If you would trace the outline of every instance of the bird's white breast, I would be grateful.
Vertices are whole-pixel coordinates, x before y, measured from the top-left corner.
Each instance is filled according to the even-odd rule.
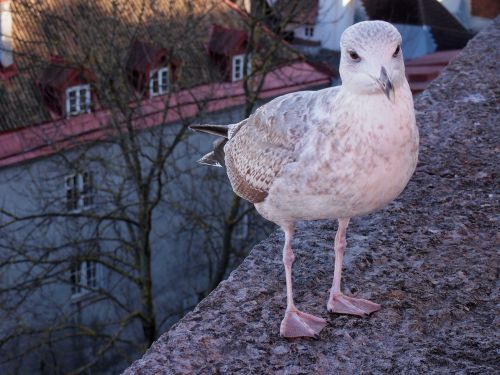
[[[415,169],[418,155],[418,131],[416,127],[410,90],[401,90],[396,96],[396,105],[383,96],[368,97],[362,102],[357,98],[343,94],[336,98],[337,105],[332,108],[332,114],[325,110],[317,111],[317,126],[312,129],[297,161],[286,166],[273,184],[265,201],[256,205],[257,210],[265,217],[277,223],[304,219],[309,220],[330,218],[351,217],[370,213],[384,206],[398,196],[407,184]]]

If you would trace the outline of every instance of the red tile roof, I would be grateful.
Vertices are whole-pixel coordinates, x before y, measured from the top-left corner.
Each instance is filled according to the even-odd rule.
[[[62,62],[53,62],[46,66],[41,75],[38,83],[42,86],[50,86],[58,90],[63,89],[68,83],[72,83],[90,82],[94,80],[93,74],[88,70],[81,67],[74,67],[66,65]]]
[[[221,79],[220,68],[207,55],[206,47],[209,43],[209,30],[211,25],[218,24],[231,33],[224,32],[212,41],[212,50],[229,54],[241,50],[247,23],[235,9],[224,1],[216,0],[193,1],[187,0],[177,0],[154,2],[145,2],[141,0],[119,0],[112,2],[105,0],[45,0],[34,5],[29,1],[12,1],[14,62],[18,72],[0,72],[0,131],[19,128],[52,120],[54,115],[42,102],[37,81],[66,81],[70,72],[58,67],[51,67],[51,55],[61,56],[70,66],[83,65],[96,75],[96,85],[110,92],[119,92],[124,101],[127,94],[133,101],[138,96],[123,79],[129,79],[117,71],[128,65],[135,67],[143,67],[162,55],[162,51],[172,51],[181,65],[174,73],[177,81],[176,87],[192,87]],[[279,47],[273,57],[276,62],[298,58],[297,54],[284,47]],[[268,33],[261,33],[256,41],[265,47],[271,39]],[[134,47],[134,41],[140,41],[140,48]],[[170,61],[172,57],[167,53],[167,57]],[[102,99],[101,92],[96,94]]]
[[[213,51],[225,54],[238,53],[245,46],[248,20],[232,3],[216,0],[197,1],[177,0],[155,3],[156,7],[139,0],[117,0],[120,6],[114,10],[111,2],[104,0],[89,0],[83,3],[78,0],[43,0],[35,10],[24,2],[13,2],[14,48],[18,73],[9,79],[0,80],[0,167],[50,154],[62,148],[73,147],[81,142],[94,141],[110,135],[102,126],[109,122],[108,94],[119,95],[120,103],[129,101],[135,108],[139,106],[138,117],[134,119],[135,126],[141,128],[154,126],[196,116],[202,107],[205,112],[216,111],[245,103],[242,82],[221,82],[217,64],[207,54],[207,46]],[[279,43],[271,61],[275,70],[267,73],[259,99],[265,99],[297,90],[328,85],[332,75],[301,61],[300,55]],[[139,96],[133,90],[126,72],[133,68],[142,68],[163,59],[165,53],[170,64],[173,60],[169,51],[173,51],[181,62],[172,75],[181,77],[166,98],[162,96],[147,98]],[[95,79],[92,97],[98,99],[99,103],[92,103],[92,112],[64,119],[62,110],[54,111],[54,106],[47,105],[46,95],[50,96],[58,107],[64,106],[64,97],[60,95],[66,83]],[[258,35],[256,42],[263,50],[280,39],[266,30]],[[208,31],[213,24],[219,25],[217,36],[212,41]],[[42,88],[50,86],[60,91],[46,93]],[[259,54],[255,53],[254,62],[258,68]],[[185,20],[187,14],[191,21],[199,21],[191,24]],[[62,56],[55,62],[52,55]]]
[[[158,45],[137,40],[134,40],[131,45],[130,50],[129,56],[126,65],[127,69],[134,70],[143,71],[147,70],[149,66],[158,64],[162,58],[166,58],[167,54],[166,49]]]
[[[303,0],[299,2],[295,2],[291,4],[291,2],[287,0],[277,0],[273,6],[274,13],[277,13],[278,18],[287,20],[290,19],[292,23],[303,25],[315,25],[317,20],[319,5],[319,0]]]
[[[442,51],[422,56],[405,62],[405,72],[411,89],[414,94],[425,90],[430,83],[435,79],[448,64],[461,50],[452,50],[450,51]]]
[[[52,154],[60,150],[73,147],[79,144],[101,140],[110,136],[110,129],[102,126],[107,122],[108,111],[102,110],[93,113],[85,114],[67,119],[61,119],[30,127],[0,133],[0,168],[22,162]],[[169,100],[171,109],[165,115],[164,98],[158,97],[145,101],[141,109],[141,116],[134,119],[134,126],[138,129],[150,128],[159,124],[177,121],[183,118],[195,116],[199,110],[199,102],[207,101],[206,112],[217,111],[245,104],[245,92],[240,82],[223,83],[201,85],[193,89],[186,89],[173,94]],[[266,75],[259,99],[266,99],[285,94],[290,92],[324,86],[330,83],[331,76],[316,69],[306,62],[296,62],[277,69]]]
[[[449,61],[453,59],[461,50],[449,50],[447,51],[439,51],[434,53],[421,56],[417,58],[406,61],[405,64],[407,67],[412,66],[416,66],[439,65],[448,65]]]
[[[211,53],[227,56],[244,53],[247,40],[247,35],[244,31],[235,29],[227,28],[216,24],[211,26],[208,48]]]
[[[471,15],[481,17],[488,18],[492,19],[496,17],[500,14],[500,1],[496,0],[471,0]]]

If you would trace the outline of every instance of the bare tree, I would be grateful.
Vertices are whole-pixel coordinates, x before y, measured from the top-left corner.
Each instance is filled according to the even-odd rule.
[[[207,112],[212,91],[199,95],[199,83],[220,81],[225,75],[206,57],[205,35],[211,12],[234,26],[235,11],[221,15],[220,2],[173,2],[155,10],[148,1],[114,2],[105,10],[83,1],[71,1],[61,9],[50,7],[44,8],[29,0],[19,0],[13,10],[41,28],[17,43],[26,47],[20,52],[21,77],[36,82],[48,67],[42,56],[57,56],[49,66],[61,72],[70,69],[91,80],[93,120],[99,123],[92,136],[64,139],[65,132],[73,119],[62,119],[52,128],[49,141],[59,139],[48,158],[6,169],[2,173],[0,213],[0,317],[4,323],[0,331],[0,366],[7,373],[21,373],[38,369],[39,373],[78,373],[116,368],[125,365],[150,346],[159,333],[180,317],[193,301],[179,301],[179,294],[203,296],[215,287],[250,247],[270,227],[256,220],[253,209],[231,193],[223,171],[198,168],[192,161],[208,149],[203,138],[189,134],[187,127],[190,122],[211,119]],[[228,112],[227,119],[234,122],[248,116],[261,100],[259,94],[270,71],[299,56],[283,46],[281,39],[267,28],[264,2],[257,2],[250,13],[239,13],[247,35],[246,51],[243,70],[244,108]],[[147,101],[148,90],[158,89],[131,75],[130,57],[136,47],[145,55],[150,52],[148,45],[160,45],[168,64],[171,81],[160,97]],[[183,113],[180,93],[190,98],[195,110]],[[175,275],[162,274],[162,267],[176,270]],[[38,102],[47,103],[43,86]],[[32,137],[45,137],[34,127]],[[148,105],[159,109],[148,113]],[[32,111],[40,111],[34,103]]]
[[[304,58],[291,49],[284,40],[289,34],[288,26],[292,25],[294,20],[304,12],[310,12],[307,2],[293,1],[277,3],[273,9],[266,0],[236,1],[238,9],[243,15],[248,38],[243,66],[251,65],[253,69],[244,71],[243,84],[245,99],[242,114],[243,119],[250,116],[255,109],[263,100],[260,96],[268,74],[275,70],[277,65]],[[209,210],[196,208],[197,212],[212,212],[224,220],[214,220],[210,215],[197,216],[196,220],[199,229],[204,230],[208,247],[206,253],[209,260],[209,282],[205,295],[212,291],[244,257],[258,240],[266,237],[274,229],[274,225],[262,219],[251,205],[232,192],[230,204],[215,210],[212,206]],[[220,241],[213,241],[213,233],[219,233]],[[185,213],[191,223],[193,214]],[[221,193],[210,194],[211,197],[219,197]],[[285,82],[289,77],[283,76]],[[221,180],[227,180],[224,175]],[[187,226],[188,232],[192,228]]]

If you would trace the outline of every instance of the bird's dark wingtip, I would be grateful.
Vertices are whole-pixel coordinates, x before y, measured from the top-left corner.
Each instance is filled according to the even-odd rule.
[[[225,138],[227,139],[228,137],[229,126],[227,125],[221,125],[199,124],[192,124],[194,125],[189,125],[189,129],[193,131],[206,133],[214,135]]]

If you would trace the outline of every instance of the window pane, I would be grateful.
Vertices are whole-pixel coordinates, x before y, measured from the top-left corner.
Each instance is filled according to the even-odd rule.
[[[69,97],[69,112],[72,113],[77,112],[77,104],[76,93],[74,92],[72,92]]]
[[[84,112],[88,111],[90,107],[90,89],[89,85],[81,85],[70,88],[66,92],[67,95],[66,100],[66,106],[67,114],[71,115],[75,115]]]
[[[87,261],[85,262],[86,270],[86,285],[87,287],[91,287],[92,285],[92,266],[93,262]]]
[[[158,92],[158,77],[156,73],[151,79],[151,90],[153,94],[157,94]]]
[[[243,57],[241,56],[237,56],[233,57],[233,80],[238,80],[242,78],[242,71]]]
[[[93,262],[89,262],[89,268],[90,272],[88,276],[88,283],[89,287],[96,288],[97,286],[96,274],[97,264],[96,262],[92,261]]]
[[[68,189],[66,192],[67,209],[70,211],[74,210],[78,207],[77,206],[76,200],[77,202],[76,195],[76,189]]]
[[[84,172],[82,175],[82,193],[89,193],[92,189],[92,183],[91,174],[88,172]]]
[[[83,173],[72,176],[66,178],[65,182],[66,196],[66,205],[68,210],[71,211],[88,207],[93,204],[93,179],[92,173],[88,172],[83,172]]]
[[[84,207],[88,207],[92,205],[93,201],[93,199],[92,195],[88,194],[84,196],[83,197],[83,205]]]
[[[75,187],[74,186],[74,176],[70,176],[66,178],[66,187],[71,188]]]
[[[167,91],[168,83],[168,70],[166,69],[162,69],[161,72],[161,92],[163,93]]]
[[[81,88],[79,92],[79,111],[81,112],[85,112],[87,109],[87,97],[89,93],[88,89],[86,88]]]
[[[77,208],[78,190],[77,192],[78,181],[78,177],[77,175],[73,175],[66,178],[66,183],[65,181],[66,189],[66,202],[67,210],[71,211],[76,209]]]
[[[72,294],[78,294],[88,292],[88,288],[97,288],[100,284],[98,272],[98,263],[94,261],[76,261],[76,260],[71,263],[70,270],[70,276],[71,290]]]

